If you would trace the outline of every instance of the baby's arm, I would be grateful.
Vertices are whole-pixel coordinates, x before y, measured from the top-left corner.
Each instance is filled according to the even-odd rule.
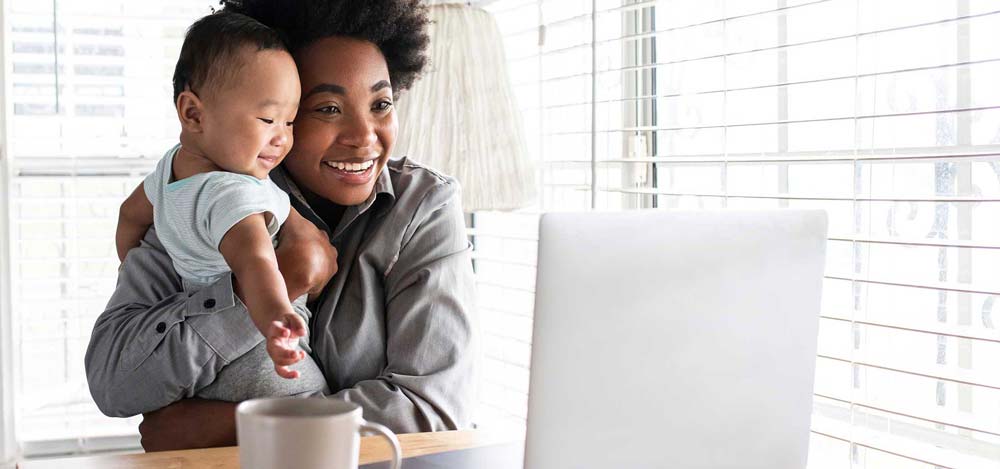
[[[116,232],[116,249],[119,258],[122,263],[129,250],[140,245],[142,239],[149,228],[153,223],[153,207],[146,195],[141,183],[128,197],[122,204],[120,208],[118,224]]]
[[[265,337],[267,351],[275,365],[275,369],[280,376],[287,378],[297,378],[299,373],[287,367],[304,358],[304,352],[295,347],[299,337],[306,336],[306,327],[302,318],[294,312],[287,296],[286,285],[279,271],[270,236],[267,229],[264,214],[258,213],[242,219],[223,236],[219,249],[235,276],[235,292],[245,304],[255,325]]]

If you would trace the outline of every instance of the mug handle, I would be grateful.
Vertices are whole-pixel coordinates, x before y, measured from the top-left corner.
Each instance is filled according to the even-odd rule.
[[[401,450],[399,442],[395,434],[385,426],[372,422],[362,420],[360,426],[360,431],[363,433],[367,432],[381,435],[383,437],[389,442],[392,447],[393,451],[391,469],[400,469],[401,457]]]

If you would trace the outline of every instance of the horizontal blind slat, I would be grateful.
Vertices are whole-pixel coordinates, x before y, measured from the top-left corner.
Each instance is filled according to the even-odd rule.
[[[829,237],[828,240],[833,241],[850,242],[872,244],[882,244],[917,247],[932,247],[951,248],[974,249],[993,250],[1000,249],[1000,244],[993,244],[961,240],[949,240],[935,241],[932,239],[916,240],[889,238],[846,237]]]
[[[949,377],[911,371],[880,365],[876,363],[871,363],[865,362],[822,354],[817,354],[817,358],[826,359],[870,368],[874,368],[897,373],[959,384],[961,384],[1000,391],[1000,386],[993,385]]]
[[[815,123],[853,121],[874,119],[908,117],[927,115],[940,115],[956,113],[990,111],[1000,109],[999,105],[962,108],[879,114],[856,115],[839,117],[768,121],[762,122],[746,122],[727,124],[664,127],[656,126],[637,126],[608,129],[599,129],[594,132],[601,134],[610,133],[635,132],[680,131],[739,128],[763,126],[789,125]],[[557,132],[548,132],[541,134],[545,136],[584,135],[590,135],[591,131],[559,131]]]
[[[534,294],[535,290],[532,288],[528,288],[521,286],[503,283],[492,280],[485,280],[479,278],[475,279],[477,284],[507,289],[528,293]]]
[[[468,236],[478,236],[490,238],[497,238],[520,241],[538,241],[537,235],[530,235],[499,232],[493,232],[472,228],[466,230]]]
[[[993,203],[1000,202],[1000,198],[990,198],[959,196],[922,197],[909,197],[905,196],[893,197],[879,197],[861,196],[857,197],[839,196],[804,196],[784,194],[719,193],[678,192],[656,189],[607,187],[597,186],[598,191],[685,197],[727,198],[748,199],[783,200],[821,201],[844,202],[917,202],[940,203]],[[551,185],[570,187],[580,186],[580,184],[566,184],[558,183]]]
[[[530,267],[532,268],[536,267],[536,263],[525,260],[511,259],[502,257],[479,254],[474,251],[471,257],[474,260],[489,262],[498,264]]]
[[[924,329],[902,326],[889,323],[875,322],[837,317],[826,315],[821,315],[820,319],[824,320],[841,322],[872,327],[891,329],[924,334],[970,340],[1000,344],[1000,332],[997,333],[997,337],[993,337],[982,335],[976,335],[969,333],[964,333],[948,332],[937,330]]]
[[[521,111],[535,111],[543,109],[555,109],[593,104],[623,103],[661,98],[671,98],[701,96],[714,94],[762,90],[772,88],[824,83],[837,81],[889,76],[924,71],[930,71],[995,63],[1000,61],[1000,57],[986,59],[963,61],[936,65],[851,74],[805,80],[785,81],[762,85],[735,87],[729,88],[658,94],[643,94],[635,96],[601,100],[554,104],[538,107],[524,107]],[[544,84],[568,79],[588,77],[592,74],[588,72],[513,84],[514,87]],[[597,73],[598,75],[619,72],[621,70],[608,70]]]
[[[964,426],[956,424],[927,418],[891,410],[881,407],[868,404],[861,402],[837,398],[819,393],[814,393],[814,396],[847,404],[853,406],[865,408],[913,419],[955,428],[984,434],[993,436],[1000,437],[999,433],[977,428]]]
[[[861,442],[856,441],[850,437],[841,437],[811,429],[810,432],[814,434],[841,441],[847,443],[863,447],[888,454],[906,459],[912,461],[932,466],[936,469],[959,469],[953,467],[933,462],[908,455],[903,454]]]
[[[870,284],[891,286],[923,289],[939,291],[979,294],[985,295],[1000,296],[1000,291],[996,290],[990,290],[978,288],[974,288],[970,284],[967,288],[964,284],[942,283],[935,284],[924,284],[866,279],[826,275],[824,278],[834,280],[839,280]]]
[[[964,152],[953,147],[942,146],[937,153],[932,153],[930,149],[898,149],[892,148],[885,151],[873,151],[869,153],[858,153],[850,151],[840,152],[833,151],[821,152],[814,152],[812,157],[809,153],[760,153],[754,155],[735,153],[728,156],[721,154],[716,155],[694,156],[682,155],[599,159],[597,164],[627,163],[642,164],[648,163],[661,164],[725,164],[736,165],[756,163],[767,164],[786,164],[839,163],[857,161],[864,164],[885,163],[891,164],[911,162],[924,162],[930,160],[939,160],[943,162],[954,160],[970,160],[977,161],[1000,159],[1000,151]],[[548,165],[557,164],[573,164],[590,163],[590,160],[550,160],[543,163]],[[993,145],[982,145],[986,148],[993,148]]]

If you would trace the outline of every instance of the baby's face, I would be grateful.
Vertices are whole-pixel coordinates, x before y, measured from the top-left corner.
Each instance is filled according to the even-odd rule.
[[[244,64],[236,76],[203,97],[202,148],[207,158],[226,171],[249,175],[262,179],[284,159],[293,144],[292,124],[296,116],[300,95],[300,82],[294,61],[287,52],[274,50],[254,51],[248,48],[244,51]]]

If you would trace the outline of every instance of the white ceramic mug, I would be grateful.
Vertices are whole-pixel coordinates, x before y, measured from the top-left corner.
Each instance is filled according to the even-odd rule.
[[[361,407],[357,404],[337,399],[315,398],[264,398],[245,401],[238,405],[236,417],[240,464],[243,469],[270,469],[284,467],[300,469],[358,469],[360,433],[376,433],[386,438],[393,448],[392,469],[399,469],[401,456],[400,446],[394,433],[384,426],[363,420]]]

